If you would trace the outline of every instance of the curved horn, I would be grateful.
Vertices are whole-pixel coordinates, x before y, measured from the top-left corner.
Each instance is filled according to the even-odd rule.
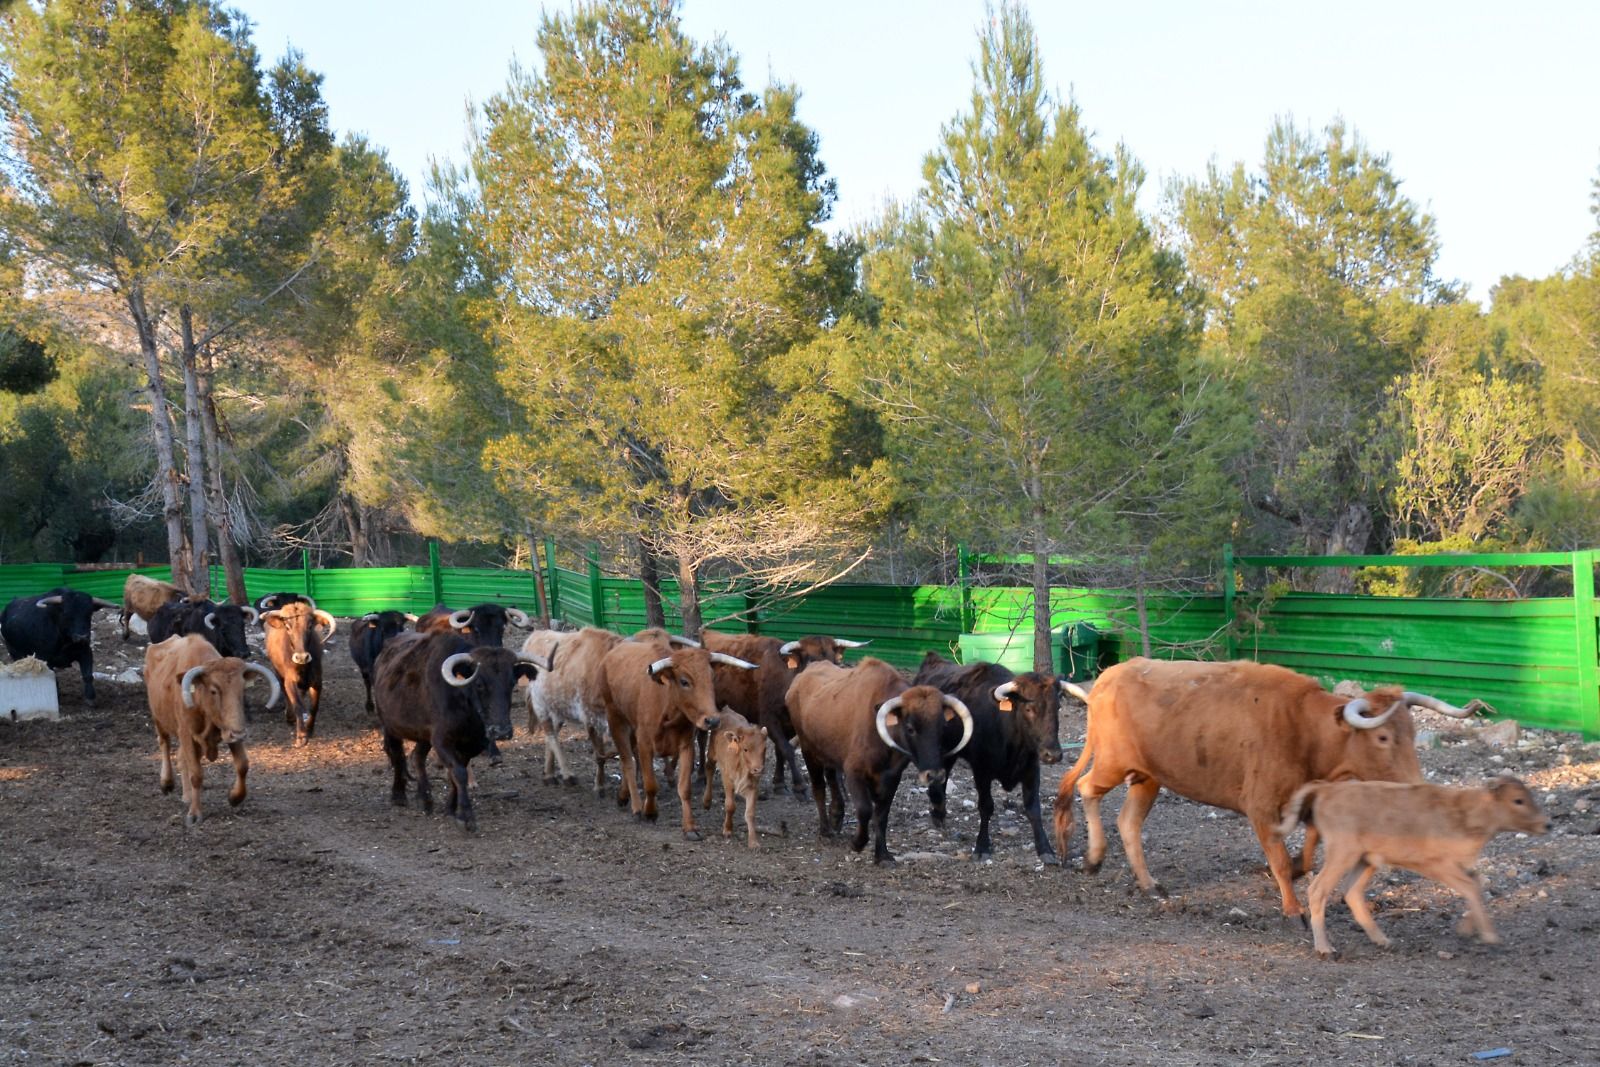
[[[781,646],[779,650],[780,655],[787,656],[798,652],[801,646],[801,641],[796,640],[785,643]]]
[[[834,642],[837,646],[848,649],[860,648],[871,644],[871,639],[864,641],[858,641],[834,637]]]
[[[186,708],[193,708],[193,687],[198,677],[207,670],[208,664],[203,664],[190,669],[182,676],[181,685],[181,694],[183,703]]]
[[[312,613],[326,632],[321,636],[323,641],[328,640],[337,631],[337,622],[331,614],[318,608]]]
[[[275,606],[279,598],[279,594],[271,594],[261,598],[257,604],[262,608],[270,610]]]
[[[1078,684],[1065,679],[1061,679],[1057,682],[1066,693],[1087,704],[1090,696],[1090,688]]]
[[[507,607],[506,612],[509,618],[513,624],[520,628],[529,628],[529,617],[522,611],[513,607]]]
[[[474,666],[473,672],[465,677],[458,677],[454,672],[455,666],[463,661],[472,662],[472,653],[456,653],[446,658],[441,665],[441,674],[446,682],[455,687],[464,687],[472,682],[478,672],[478,668]]]
[[[92,598],[95,609],[107,609],[120,610],[122,605],[100,598]]]
[[[211,612],[204,615],[203,623],[207,629],[214,630],[217,628],[215,623],[216,617],[216,612]]]
[[[368,622],[372,622],[378,620],[380,617],[380,613],[373,612],[375,613],[366,613],[361,617],[361,621]]]
[[[553,668],[554,658],[553,652],[549,660],[541,660],[536,657],[524,654],[519,654],[516,660],[520,663],[526,663],[535,666],[542,672],[549,671]]]
[[[308,595],[300,597],[300,600],[305,603],[314,611],[318,608],[313,598]]]
[[[668,634],[668,638],[669,645],[677,645],[679,646],[698,649],[703,647],[701,642],[683,635],[673,634]]]
[[[259,614],[256,609],[248,605],[243,605],[239,608],[247,617],[247,624],[252,625],[256,624],[259,618]]]
[[[748,670],[758,670],[758,665],[723,653],[711,652],[708,656],[712,662]]]
[[[1487,706],[1480,701],[1473,701],[1464,707],[1456,707],[1437,698],[1425,694],[1409,691],[1404,691],[1401,698],[1404,703],[1421,707],[1449,716],[1459,718],[1470,718]]]
[[[282,691],[280,683],[275,673],[260,664],[247,662],[243,669],[245,674],[256,673],[266,678],[270,686],[270,695],[265,707],[269,710],[275,707],[281,696]]]
[[[656,677],[660,671],[672,666],[672,660],[670,656],[656,660],[647,668],[647,672],[652,679]]]
[[[62,595],[56,595],[41,599],[36,602],[36,606],[40,608],[46,608],[50,606],[57,606],[61,604],[63,599]]]
[[[454,612],[449,616],[449,622],[452,628],[458,630],[466,628],[470,623],[473,612],[469,609],[465,609]]]
[[[278,609],[272,609],[265,612],[260,615],[260,621],[263,626],[272,618],[281,616],[282,612]]]
[[[404,617],[408,623],[416,623],[420,617],[411,613],[404,613]]]
[[[1347,702],[1343,708],[1343,718],[1353,727],[1359,729],[1373,729],[1386,723],[1400,707],[1407,703],[1403,697],[1395,702],[1386,710],[1380,714],[1368,717],[1366,713],[1371,706],[1367,698],[1362,697]]]
[[[997,703],[1013,696],[1017,688],[1015,681],[1009,681],[996,687],[993,691],[993,696]]]
[[[910,752],[894,740],[889,734],[886,719],[889,714],[899,709],[903,700],[898,696],[882,703],[877,711],[875,720],[877,732],[883,742],[891,748],[908,756],[913,756]]]
[[[958,753],[970,742],[974,729],[974,722],[969,710],[963,702],[951,695],[945,694],[942,699],[945,706],[955,711],[962,721],[963,727],[963,732],[961,740],[955,748],[946,753],[947,758]]]

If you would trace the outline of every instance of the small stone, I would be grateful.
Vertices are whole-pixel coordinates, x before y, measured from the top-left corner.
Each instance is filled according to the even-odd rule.
[[[1443,960],[1450,960],[1455,958],[1455,953],[1444,950],[1437,951],[1437,957]]]
[[[976,995],[982,991],[981,983],[977,982],[967,983],[965,987],[965,992],[970,995]]]
[[[1573,803],[1573,810],[1578,813],[1584,813],[1588,812],[1592,809],[1593,805],[1592,801],[1586,798],[1580,798]]]
[[[1521,730],[1514,719],[1505,719],[1479,729],[1478,738],[1485,744],[1498,748],[1506,748],[1516,745]]]
[[[1231,907],[1227,913],[1230,918],[1248,918],[1248,912],[1238,907]]]

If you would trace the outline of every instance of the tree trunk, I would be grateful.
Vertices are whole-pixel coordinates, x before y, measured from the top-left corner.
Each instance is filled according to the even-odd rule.
[[[364,524],[360,505],[343,492],[337,498],[338,506],[344,518],[351,547],[352,565],[356,567],[371,566],[370,542]]]
[[[241,605],[249,603],[243,572],[232,523],[232,515],[225,492],[219,425],[212,388],[213,366],[208,356],[200,382],[202,426],[204,433],[209,511],[216,528],[219,557],[224,570],[228,602]]]
[[[184,382],[185,405],[186,469],[189,486],[190,526],[191,530],[190,587],[194,595],[210,596],[209,547],[209,534],[207,522],[206,481],[199,380],[200,372],[194,340],[192,316],[188,307],[180,310],[181,344],[181,360]]]
[[[529,551],[529,564],[533,574],[535,583],[537,615],[541,629],[551,629],[551,606],[548,600],[543,568],[541,562],[538,542],[535,538],[530,524],[526,529]]]
[[[680,558],[678,573],[679,578],[680,612],[682,619],[682,634],[694,640],[700,640],[702,625],[702,619],[695,568],[688,562]]]
[[[1367,505],[1354,503],[1347,506],[1337,518],[1325,542],[1323,555],[1357,555],[1365,553],[1372,534],[1373,520]],[[1350,593],[1354,591],[1353,569],[1346,567],[1317,568],[1311,580],[1314,591],[1328,593]]]
[[[642,584],[647,627],[665,628],[666,623],[659,583],[660,571],[659,558],[645,538],[641,537],[637,543],[639,572]]]
[[[1032,588],[1034,627],[1034,644],[1033,669],[1041,674],[1053,672],[1052,619],[1048,578],[1049,548],[1046,537],[1042,479],[1036,464],[1030,473],[1029,492],[1031,498],[1032,552]]]
[[[173,434],[169,417],[154,323],[150,318],[141,292],[127,295],[128,306],[135,325],[145,366],[158,477],[162,487],[163,509],[173,581],[189,591],[187,544],[184,531],[182,502],[175,462]]]

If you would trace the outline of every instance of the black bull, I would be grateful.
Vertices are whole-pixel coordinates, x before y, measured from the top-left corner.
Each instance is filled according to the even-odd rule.
[[[82,677],[84,700],[91,705],[95,702],[91,634],[93,612],[104,609],[117,609],[120,605],[65,588],[57,588],[42,594],[15,598],[0,613],[0,634],[13,661],[34,655],[55,671],[77,663]]]
[[[1024,807],[1033,832],[1036,853],[1044,864],[1057,865],[1059,861],[1043,827],[1039,792],[1041,763],[1059,763],[1062,754],[1058,734],[1062,685],[1054,675],[1031,673],[1015,675],[1008,668],[993,663],[954,664],[930,651],[921,664],[913,683],[932,686],[963,701],[975,721],[972,740],[958,755],[945,761],[948,772],[958,759],[966,761],[973,772],[981,823],[974,849],[974,858],[992,855],[989,827],[994,808],[990,787],[997,781],[1007,791],[1022,785]],[[942,826],[945,816],[945,782],[929,786],[932,818]]]

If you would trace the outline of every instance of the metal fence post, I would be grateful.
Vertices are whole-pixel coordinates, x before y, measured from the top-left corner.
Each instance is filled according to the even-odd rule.
[[[555,557],[555,543],[553,538],[546,537],[544,542],[545,554],[544,561],[547,575],[546,588],[549,605],[549,613],[552,618],[566,618],[566,612],[562,609],[560,601],[560,589]]]
[[[1600,737],[1600,666],[1597,662],[1597,644],[1594,570],[1597,554],[1594,550],[1572,552],[1572,557],[1577,670],[1580,728],[1586,737]]]
[[[588,572],[593,619],[592,624],[598,628],[605,628],[602,579],[598,555],[598,546],[591,546],[587,554]]]
[[[302,549],[302,563],[303,583],[305,591],[305,595],[315,601],[313,586],[312,572],[309,549]]]
[[[1231,542],[1225,542],[1223,549],[1223,591],[1224,636],[1226,659],[1232,660],[1237,658],[1237,638],[1234,630],[1236,586],[1235,561]]]
[[[433,595],[433,604],[440,604],[444,601],[442,580],[438,544],[436,540],[430,540],[428,544],[429,553],[430,582]]]

